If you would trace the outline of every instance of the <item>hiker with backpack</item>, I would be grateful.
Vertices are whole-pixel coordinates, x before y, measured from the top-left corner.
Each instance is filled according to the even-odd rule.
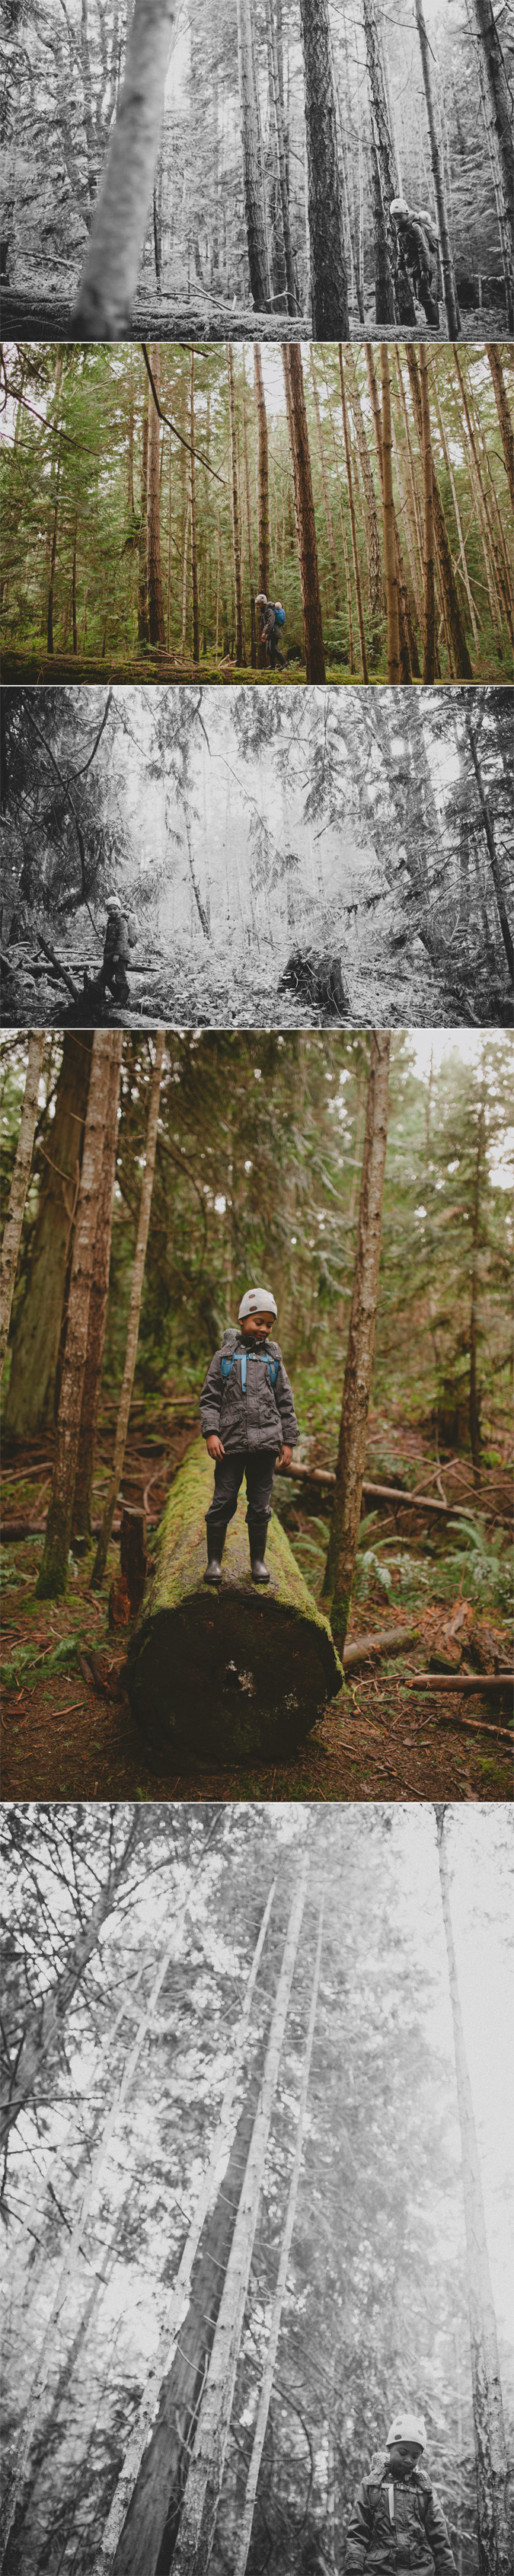
[[[369,2473],[361,2482],[349,2519],[344,2576],[362,2576],[367,2566],[374,2576],[396,2576],[399,2568],[416,2571],[416,2576],[454,2576],[455,2565],[444,2513],[427,2469],[421,2464],[426,2445],[425,2418],[401,2412],[393,2418],[383,2449],[373,2456]]]
[[[229,1327],[212,1359],[200,1395],[201,1428],[209,1456],[215,1461],[214,1494],[206,1515],[208,1561],[204,1579],[217,1588],[221,1582],[221,1563],[227,1528],[236,1511],[239,1488],[246,1473],[247,1515],[252,1581],[265,1586],[270,1579],[264,1563],[270,1508],[270,1497],[276,1465],[290,1465],[298,1433],[293,1396],[278,1342],[269,1338],[278,1312],[271,1290],[257,1287],[243,1294],[238,1313],[238,1330]]]
[[[135,937],[129,917],[124,914],[119,897],[113,893],[107,897],[107,922],[104,943],[102,968],[95,984],[96,995],[101,998],[108,989],[119,1004],[127,1003],[131,995],[127,975],[130,948],[135,944]]]
[[[410,272],[413,289],[429,321],[439,325],[439,244],[437,230],[432,216],[424,210],[413,213],[404,199],[398,198],[390,202],[390,213]]]
[[[285,627],[286,617],[282,603],[269,601],[264,593],[256,596],[256,605],[261,611],[261,641],[266,645],[266,657],[272,670],[276,667],[277,661],[282,669],[286,669],[286,663],[278,648],[278,632]]]

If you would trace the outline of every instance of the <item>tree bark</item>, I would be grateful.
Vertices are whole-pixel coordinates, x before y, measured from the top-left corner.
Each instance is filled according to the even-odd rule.
[[[83,1152],[74,1231],[65,1345],[62,1366],[53,1477],[42,1564],[36,1588],[39,1598],[57,1598],[66,1592],[76,1469],[88,1331],[89,1310],[103,1149],[111,1031],[94,1031]]]
[[[302,598],[306,660],[306,675],[308,684],[325,684],[326,677],[313,492],[301,352],[299,344],[282,344],[282,359],[292,460],[295,515]]]
[[[11,2130],[23,2110],[38,2097],[48,2060],[59,2043],[68,2011],[89,1960],[97,1946],[101,1930],[113,1907],[119,1886],[128,1866],[137,1836],[137,1810],[128,1811],[129,1817],[126,1840],[120,1857],[109,1862],[106,1878],[89,1916],[70,1944],[64,1967],[40,2001],[27,2010],[21,2038],[6,2043],[6,2070],[2,2080],[2,2102],[0,2120],[0,2144],[4,2150]]]
[[[76,658],[78,651],[77,620],[77,537],[78,515],[75,510],[72,570],[72,627],[73,653]]]
[[[203,2231],[215,2200],[221,2172],[224,2176],[226,2199],[230,2201],[226,2168],[235,2146],[237,2112],[234,2120],[235,2094],[248,2040],[250,2011],[276,1887],[274,1880],[267,1900],[247,1981],[243,2008],[234,2033],[231,2062],[211,2147],[170,2296],[169,2311],[159,2353],[146,2386],[126,2450],[95,2562],[93,2576],[109,2576],[131,2507],[165,2382],[169,2381],[175,2363],[179,2338],[190,2307],[192,2279]],[[145,2528],[145,2540],[152,2550],[152,2534]],[[131,2553],[131,2532],[126,2533]]]
[[[339,588],[333,526],[320,409],[318,388],[315,370],[313,343],[310,345],[310,363],[323,489],[328,548],[336,613],[339,613],[340,605]]]
[[[139,555],[138,598],[138,641],[147,644],[149,637],[148,610],[148,456],[149,434],[149,380],[146,376],[143,410],[140,509]]]
[[[438,395],[437,374],[432,360],[432,380],[435,404],[444,460],[450,483],[459,542],[462,569],[476,650],[480,650],[477,621],[470,583],[456,486],[450,449],[449,449]]]
[[[478,2511],[478,2548],[480,2576],[508,2576],[513,2563],[506,2504],[508,2472],[495,2310],[490,2272],[476,2127],[462,2020],[451,1910],[449,1875],[445,1840],[445,1808],[437,1805],[436,1816],[441,1895],[452,2012],[457,2095],[462,2151],[462,2172],[467,2258],[467,2283],[470,2327],[472,2384]]]
[[[249,584],[250,591],[251,668],[257,668],[257,642],[254,567],[253,542],[248,440],[248,427],[246,401],[246,390],[244,351],[243,346],[242,357],[244,392],[243,407],[243,420],[246,504],[247,520]]]
[[[390,1031],[371,1032],[369,1084],[358,1223],[357,1245],[337,1462],[333,1517],[322,1595],[329,1602],[332,1633],[338,1654],[342,1658],[348,1622],[360,1517],[373,1356],[380,1259],[383,1193],[387,1138]]]
[[[149,420],[147,521],[148,525],[148,619],[150,644],[164,648],[165,632],[162,589],[160,526],[160,424],[159,415],[152,395]],[[156,393],[160,399],[160,345],[154,343],[149,353]],[[191,470],[193,478],[193,459],[191,459]]]
[[[433,684],[435,676],[435,627],[433,466],[431,438],[427,352],[425,343],[420,343],[419,350],[421,385],[422,443],[424,499],[424,609],[423,632],[423,684]]]
[[[209,2567],[215,2530],[262,2185],[266,2153],[277,2086],[306,1895],[309,1863],[307,1858],[300,1867],[299,1880],[292,1904],[272,2018],[262,2085],[226,2273],[194,2445],[185,2484],[179,2531],[173,2559],[174,2576],[198,2576]]]
[[[343,213],[338,156],[336,113],[328,7],[328,0],[299,0],[304,65],[312,322],[313,340],[349,339],[348,303]]]
[[[468,399],[462,366],[457,351],[454,349],[454,362],[458,380],[472,461],[471,473],[475,472],[479,508],[482,512],[497,590],[499,611],[505,615],[508,628],[512,632],[512,606],[513,602],[512,583],[509,557],[505,549],[505,563],[501,562],[495,535],[489,498],[482,474],[480,457]],[[485,550],[487,570],[487,545]]]
[[[382,430],[382,488],[385,574],[388,638],[388,680],[391,685],[401,685],[397,563],[396,559],[392,465],[391,392],[387,344],[381,344]]]
[[[342,342],[339,342],[339,364],[345,452],[348,488],[352,546],[359,632],[362,678],[364,683],[368,683],[368,674],[364,628],[360,574],[357,543],[350,449],[344,380]]]
[[[271,2319],[269,2339],[265,2360],[244,2503],[238,2536],[234,2576],[246,2576],[258,2482],[270,2405],[295,2218],[303,2150],[311,2058],[316,2019],[323,1931],[323,1899],[320,1908],[314,1974],[302,2076],[295,2147],[284,2230]]]
[[[59,511],[59,501],[61,458],[61,442],[59,442],[55,491],[49,583],[47,611],[47,654],[53,657],[54,649],[53,619],[54,607],[55,575],[57,555],[57,546]]]
[[[44,1058],[45,1034],[44,1030],[30,1033],[24,1095],[7,1213],[2,1242],[0,1277],[0,1378],[3,1370],[16,1276],[24,1213],[30,1177],[38,1108],[39,1085]]]
[[[296,315],[298,309],[295,289],[294,258],[292,242],[284,134],[283,105],[281,94],[276,21],[272,0],[266,0],[268,39],[271,73],[271,87],[276,135],[280,198],[287,296],[287,311],[290,316]]]
[[[198,664],[200,657],[200,634],[199,611],[197,526],[195,471],[195,429],[194,406],[194,346],[192,346],[190,361],[190,429],[191,451],[190,465],[191,479],[191,553],[192,575],[193,631],[193,663]]]
[[[442,594],[445,604],[454,658],[456,679],[471,680],[473,676],[472,667],[464,632],[451,559],[449,543],[436,475],[433,470],[433,506],[435,538]],[[418,440],[421,454],[423,450],[422,410],[420,381],[415,350],[412,343],[406,342],[406,354]]]
[[[386,226],[382,189],[380,163],[377,147],[374,123],[371,116],[370,123],[370,133],[374,242],[375,304],[375,320],[377,325],[394,323],[396,319],[396,299],[391,262],[393,246],[391,238],[391,226]]]
[[[98,1202],[98,1211],[89,1309],[88,1332],[72,1520],[72,1536],[91,1536],[92,1491],[108,1296],[114,1192],[118,1138],[118,1112],[123,1032],[111,1031],[111,1047],[106,1079],[106,1104],[104,1142]]]
[[[247,244],[251,294],[256,312],[269,310],[270,302],[259,110],[254,53],[253,30],[250,0],[237,0],[238,69],[244,192]]]
[[[49,1149],[41,1147],[43,1172],[26,1289],[15,1318],[11,1339],[11,1368],[4,1413],[4,1433],[11,1440],[31,1438],[53,1425],[55,1386],[67,1268],[80,1174],[93,1042],[93,1031],[65,1032],[54,1117],[48,1138]]]
[[[215,1598],[203,1581],[206,1560],[205,1515],[212,1491],[212,1468],[203,1443],[194,1444],[174,1483],[160,1531],[158,1569],[130,1654],[129,1692],[134,1715],[150,1754],[158,1763],[211,1758],[220,1766],[260,1756],[266,1761],[282,1757],[305,1737],[329,1697],[336,1695],[343,1679],[326,1622],[300,1574],[283,1530],[273,1515],[269,1527],[267,1559],[272,1580],[265,1594],[250,1586],[248,1544],[242,1500],[228,1533],[223,1560],[224,1580]]]
[[[173,34],[176,0],[135,0],[127,40],[125,76],[84,265],[78,298],[71,319],[73,337],[86,340],[121,339],[129,335],[160,141],[165,83]]]
[[[433,178],[437,209],[444,296],[449,340],[453,342],[460,334],[460,319],[450,238],[441,153],[437,134],[435,106],[432,87],[431,52],[427,34],[422,0],[415,0],[415,10],[420,46]]]
[[[466,728],[477,786],[481,813],[489,854],[502,935],[507,959],[510,981],[514,984],[514,946],[507,911],[506,900],[494,837],[494,832],[484,788],[471,714],[465,710]]]
[[[125,1359],[115,1438],[113,1469],[104,1510],[91,1581],[93,1589],[99,1589],[103,1578],[114,1513],[123,1467],[136,1361],[144,1270],[150,1219],[156,1149],[162,1067],[165,1041],[165,1030],[156,1032],[155,1051],[149,1105],[144,1172],[143,1176],[136,1247],[132,1273]]]
[[[237,460],[233,352],[232,345],[227,342],[227,363],[231,465],[233,550],[236,621],[236,665],[243,668],[245,663],[241,566],[241,544]]]
[[[504,219],[508,235],[511,261],[514,261],[514,148],[512,128],[512,103],[499,33],[491,0],[473,0],[473,11],[479,37],[498,150],[504,205]]]
[[[378,161],[381,199],[389,268],[393,284],[395,315],[384,314],[384,319],[398,319],[411,326],[415,324],[415,304],[402,247],[397,238],[389,212],[391,202],[399,193],[385,84],[380,41],[373,0],[363,0],[367,66],[370,89],[375,145]]]
[[[369,603],[369,613],[372,620],[385,614],[385,602],[382,569],[379,526],[372,471],[354,359],[352,349],[348,347],[346,353],[346,367],[349,380],[350,401],[354,419],[362,474],[367,532]]]
[[[268,597],[269,577],[269,473],[267,421],[260,345],[254,342],[254,377],[257,412],[258,444],[258,591]],[[257,647],[257,667],[265,667],[265,647],[259,639]]]

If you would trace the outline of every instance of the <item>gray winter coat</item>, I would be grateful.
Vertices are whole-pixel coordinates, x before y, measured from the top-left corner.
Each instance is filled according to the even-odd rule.
[[[419,2462],[406,2479],[392,2485],[386,2456],[382,2453],[372,2460],[370,2473],[361,2483],[353,2506],[347,2533],[345,2576],[377,2576],[400,2576],[400,2570],[416,2570],[418,2576],[442,2576],[455,2576],[455,2565],[444,2513],[426,2469]]]
[[[225,1333],[222,1346],[213,1356],[201,1391],[200,1410],[202,1436],[207,1439],[213,1434],[220,1436],[226,1452],[265,1449],[279,1452],[284,1444],[293,1447],[299,1437],[291,1387],[283,1363],[279,1345],[274,1341],[268,1341],[260,1355],[245,1344],[240,1333],[232,1328]],[[220,1359],[233,1355],[234,1361],[231,1372],[224,1383]],[[275,1387],[271,1382],[269,1370],[265,1363],[270,1358],[279,1362]],[[246,1391],[242,1388],[241,1357],[244,1352],[246,1356]]]

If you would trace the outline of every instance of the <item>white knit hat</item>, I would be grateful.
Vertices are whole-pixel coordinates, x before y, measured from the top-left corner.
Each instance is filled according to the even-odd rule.
[[[395,2440],[419,2444],[422,2449],[426,2448],[427,2439],[425,2422],[423,2417],[405,2413],[396,2415],[393,2419],[386,2440],[386,2447],[390,2446]]]
[[[266,1288],[258,1288],[247,1291],[241,1301],[238,1312],[238,1322],[254,1314],[271,1313],[275,1318],[277,1314],[277,1307],[272,1292]]]

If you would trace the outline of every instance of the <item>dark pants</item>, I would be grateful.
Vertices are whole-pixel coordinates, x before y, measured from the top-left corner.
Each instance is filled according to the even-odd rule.
[[[262,1521],[270,1519],[270,1498],[278,1452],[265,1449],[252,1451],[227,1452],[215,1461],[215,1475],[214,1494],[206,1516],[208,1535],[214,1534],[220,1525],[226,1526],[236,1512],[238,1493],[246,1470],[247,1512],[250,1544]]]

